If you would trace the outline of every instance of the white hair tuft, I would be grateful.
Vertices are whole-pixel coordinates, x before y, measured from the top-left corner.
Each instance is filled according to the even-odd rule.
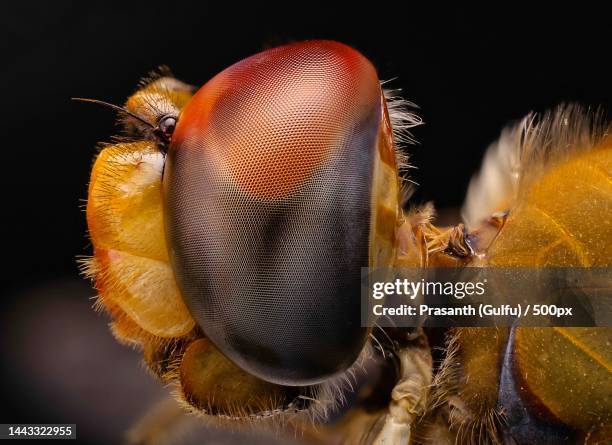
[[[488,148],[480,171],[470,182],[462,213],[466,225],[473,228],[496,212],[509,210],[517,205],[527,189],[548,170],[558,163],[568,159],[578,152],[591,149],[603,138],[611,134],[611,126],[604,124],[603,114],[597,110],[593,112],[575,104],[560,106],[553,110],[541,115],[530,113],[516,125],[503,130],[499,140]]]

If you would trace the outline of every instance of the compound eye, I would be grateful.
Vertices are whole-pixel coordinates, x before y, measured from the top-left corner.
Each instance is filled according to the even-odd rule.
[[[174,132],[176,127],[177,121],[176,117],[172,116],[165,116],[160,119],[158,124],[157,129],[160,135],[164,141],[169,142]]]
[[[343,371],[353,364],[365,344],[368,332],[360,323],[360,268],[368,266],[374,162],[383,115],[382,98],[377,74],[370,62],[354,50],[337,42],[309,41],[268,50],[233,65],[205,84],[184,108],[169,148],[164,176],[167,239],[177,282],[189,309],[208,338],[232,361],[249,373],[271,382],[286,385],[307,385],[317,383]]]

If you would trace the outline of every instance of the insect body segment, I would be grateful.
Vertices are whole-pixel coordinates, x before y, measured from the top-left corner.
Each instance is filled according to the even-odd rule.
[[[521,444],[544,443],[597,443],[611,438],[612,389],[611,354],[612,329],[608,328],[536,328],[519,327],[515,328],[458,328],[451,331],[449,349],[434,387],[435,396],[445,400],[449,421],[463,442],[499,443],[503,440]],[[475,265],[489,267],[609,267],[612,263],[612,222],[608,217],[612,211],[612,147],[608,128],[595,122],[578,107],[567,106],[545,115],[536,125],[531,117],[503,137],[497,147],[498,161],[507,166],[513,178],[497,199],[509,203],[503,224],[497,226],[498,233],[473,260]],[[468,200],[468,214],[479,214],[479,206],[500,209],[502,202],[492,202],[484,191],[472,189]],[[500,179],[483,177],[496,170],[485,161],[483,173],[476,183],[483,185]],[[583,283],[585,294],[599,286],[610,286],[603,283]],[[473,233],[476,238],[487,231],[477,227]],[[542,289],[555,288],[544,283],[532,283]],[[481,226],[489,226],[491,221],[482,221]]]

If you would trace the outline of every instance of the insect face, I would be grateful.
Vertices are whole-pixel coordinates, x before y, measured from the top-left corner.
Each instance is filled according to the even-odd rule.
[[[311,385],[347,369],[355,360],[364,346],[368,331],[360,325],[360,268],[369,265],[381,195],[389,195],[389,213],[393,219],[397,211],[397,176],[382,93],[375,69],[360,53],[341,44],[322,41],[289,45],[260,53],[228,68],[203,86],[183,110],[169,148],[164,175],[166,227],[171,259],[180,290],[195,320],[213,343],[241,368],[264,380],[285,385]],[[385,171],[379,165],[385,162],[393,177],[384,191],[378,182]],[[393,223],[378,228],[378,236],[391,240],[395,229]]]

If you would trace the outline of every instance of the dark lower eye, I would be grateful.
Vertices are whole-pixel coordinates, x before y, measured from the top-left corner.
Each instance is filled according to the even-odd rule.
[[[168,152],[164,181],[167,231],[172,262],[183,297],[204,333],[225,355],[243,369],[267,381],[287,385],[306,385],[320,382],[351,367],[363,348],[369,331],[360,325],[360,268],[368,266],[371,236],[374,231],[373,185],[383,111],[379,81],[372,65],[355,50],[332,42],[304,42],[267,51],[233,65],[203,86],[183,111]]]

